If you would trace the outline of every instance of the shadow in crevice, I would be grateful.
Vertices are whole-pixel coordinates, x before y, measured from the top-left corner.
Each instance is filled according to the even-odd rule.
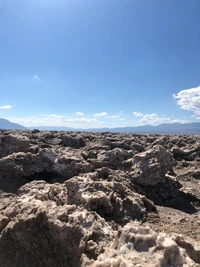
[[[61,176],[58,176],[56,173],[52,172],[42,171],[44,172],[36,173],[35,174],[28,177],[26,177],[27,182],[30,182],[36,180],[43,180],[47,182],[48,183],[52,184],[56,182],[61,183],[62,183],[67,179]]]
[[[53,172],[50,172],[44,171],[42,172],[33,174],[33,175],[26,177],[24,177],[18,180],[19,179],[7,180],[1,180],[0,183],[0,191],[4,191],[3,192],[16,194],[19,188],[25,184],[31,182],[35,180],[43,180],[47,182],[48,183],[52,184],[57,182],[58,183],[64,183],[66,180],[66,178],[61,176],[59,176]]]
[[[185,193],[180,190],[179,190],[182,186],[180,183],[173,180],[169,178],[166,178],[166,182],[164,183],[159,183],[153,186],[134,186],[135,190],[139,193],[145,195],[146,197],[154,202],[154,204],[161,206],[170,207],[184,212],[190,214],[196,213],[198,211],[196,207],[198,205],[200,205],[200,200],[194,196]]]

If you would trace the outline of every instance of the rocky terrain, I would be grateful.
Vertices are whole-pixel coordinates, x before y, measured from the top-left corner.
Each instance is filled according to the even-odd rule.
[[[0,267],[7,267],[114,267],[159,267],[200,266],[200,136],[180,135],[143,135],[104,133],[58,132],[54,131],[42,132],[38,130],[28,131],[11,131],[1,130],[0,136]]]

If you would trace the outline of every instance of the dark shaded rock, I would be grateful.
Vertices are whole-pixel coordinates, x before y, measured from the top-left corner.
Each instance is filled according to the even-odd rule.
[[[66,147],[71,147],[77,149],[82,148],[80,147],[85,147],[86,143],[84,139],[82,138],[84,137],[79,136],[71,137],[73,136],[64,135],[62,136],[61,137],[62,141],[62,145]]]
[[[19,134],[17,135],[1,135],[0,138],[0,158],[3,157],[4,157],[15,152],[26,152],[28,151],[29,143],[29,139],[25,136],[23,136]]]
[[[189,160],[190,154],[193,152],[189,150],[184,150],[181,148],[174,146],[176,147],[172,147],[171,152],[176,160],[183,160],[181,159]]]
[[[41,131],[38,129],[33,129],[31,133],[33,134],[38,133]]]

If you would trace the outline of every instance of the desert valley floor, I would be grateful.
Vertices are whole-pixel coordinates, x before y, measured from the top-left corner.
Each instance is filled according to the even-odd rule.
[[[30,131],[18,131],[0,130],[0,267],[128,267],[159,267],[181,267],[200,266],[200,136],[190,135],[143,135],[131,134],[43,131],[36,130]]]

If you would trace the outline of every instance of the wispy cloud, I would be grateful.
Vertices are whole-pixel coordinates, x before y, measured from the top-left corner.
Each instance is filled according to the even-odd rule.
[[[147,114],[143,115],[141,119],[139,121],[141,125],[154,125],[154,126],[165,123],[184,123],[188,122],[187,120],[173,119],[172,119],[168,117],[158,116],[157,114],[153,113],[151,114]]]
[[[83,122],[88,124],[97,123],[98,123],[98,120],[97,119],[89,118],[84,118],[86,117],[80,118],[70,118],[66,116],[59,115],[53,114],[49,114],[51,115],[44,115],[42,116],[46,119],[44,120],[50,121],[54,120],[57,121],[55,120],[65,123],[69,123],[67,122],[74,123],[78,123]]]
[[[0,109],[11,109],[13,107],[10,105],[2,105],[4,106],[0,106]]]
[[[136,125],[154,125],[154,126],[165,123],[182,123],[189,122],[185,120],[175,119],[170,118],[163,114],[160,116],[155,113],[149,113],[143,114],[142,112],[134,111],[132,114],[136,117],[138,117],[139,121],[137,120],[136,119],[133,123]]]
[[[108,112],[103,112],[99,113],[95,113],[94,116],[97,117],[101,117],[109,115],[106,113]]]
[[[110,116],[106,116],[106,118],[115,119],[117,119],[121,116],[119,115],[112,115]]]
[[[134,116],[139,117],[143,116],[143,113],[135,111],[133,113]]]
[[[194,112],[195,117],[198,119],[200,119],[200,86],[199,86],[195,88],[192,88],[180,91],[176,96],[174,93],[173,98],[176,99],[177,99],[177,103],[180,107],[181,109]]]
[[[121,111],[116,115],[108,115],[107,113],[106,118],[114,120],[124,120],[122,119],[123,113],[123,111]]]
[[[41,81],[41,79],[38,75],[34,75],[34,79],[38,81]]]
[[[27,127],[44,126],[62,126],[78,128],[88,128],[99,127],[105,123],[94,118],[87,118],[83,117],[79,118],[68,117],[63,115],[53,114],[44,114],[39,117],[33,117],[35,116],[23,118],[6,118],[9,120],[23,125]]]
[[[76,115],[79,116],[84,116],[84,113],[80,112],[76,112]]]

